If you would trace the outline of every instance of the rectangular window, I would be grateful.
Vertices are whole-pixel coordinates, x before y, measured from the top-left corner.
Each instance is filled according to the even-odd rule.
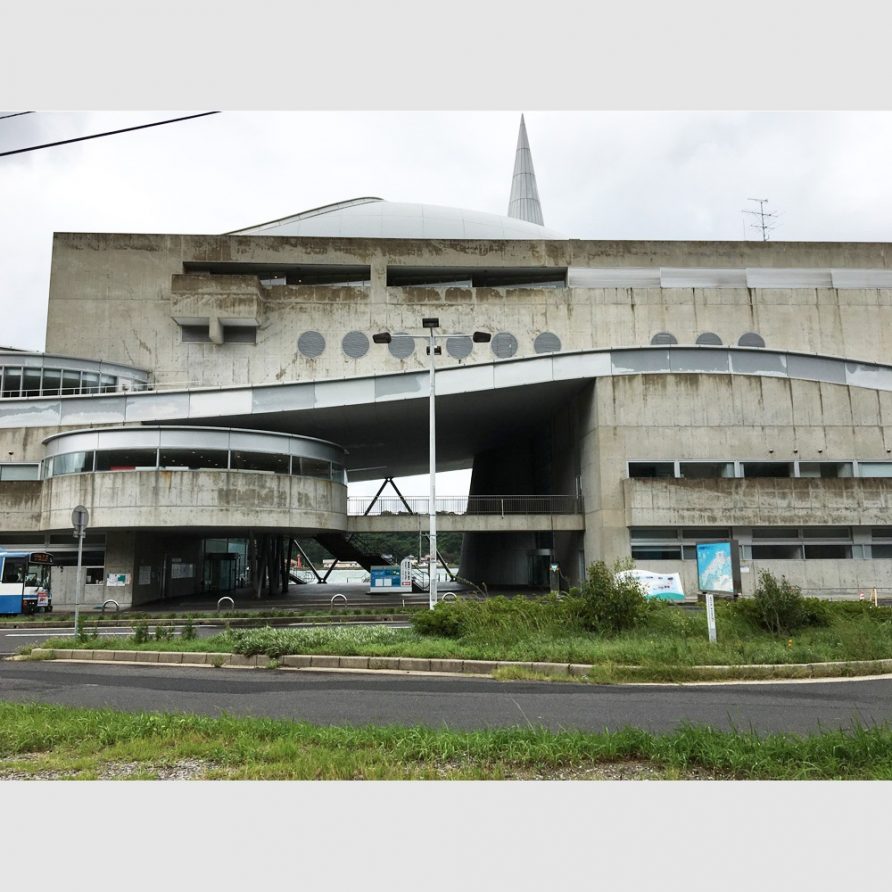
[[[787,478],[793,476],[793,463],[789,462],[746,462],[742,463],[743,477],[748,478]]]
[[[871,548],[872,559],[892,559],[892,544],[873,544]]]
[[[181,333],[181,343],[210,343],[209,325],[180,325]]]
[[[819,544],[805,544],[804,549],[806,559],[852,559],[852,549],[851,545],[845,544],[832,544],[823,543]]]
[[[223,343],[256,344],[256,337],[257,331],[256,327],[250,326],[223,326]]]
[[[784,539],[799,539],[799,528],[769,527],[762,528],[756,527],[752,529],[752,539],[769,539],[773,540]]]
[[[80,393],[80,372],[74,371],[62,370],[62,389],[63,395],[70,395]]]
[[[47,464],[47,477],[58,476],[67,474],[89,472],[93,470],[94,452],[76,452],[52,457]]]
[[[732,478],[735,476],[733,462],[680,462],[680,477],[688,479],[701,479]]]
[[[22,380],[22,396],[37,396],[40,394],[41,380],[41,368],[24,368]]]
[[[858,466],[859,472],[859,476],[867,478],[886,477],[892,477],[892,462],[859,462]]]
[[[825,479],[848,478],[853,476],[853,462],[799,462],[799,476],[805,478],[820,478]]]
[[[159,465],[161,469],[187,469],[191,470],[208,469],[227,469],[228,451],[222,450],[161,449]]]
[[[62,373],[60,369],[45,368],[43,371],[43,378],[42,385],[44,395],[59,395],[61,384]]]
[[[628,466],[630,478],[670,478],[674,477],[674,462],[629,462]]]
[[[892,539],[892,527],[873,527],[871,530],[871,537],[874,539]]]
[[[157,466],[157,450],[123,449],[121,450],[97,451],[96,456],[96,471],[118,471],[155,470]]]
[[[751,548],[752,559],[773,559],[777,560],[798,559],[802,559],[802,547],[797,544],[765,544],[759,545],[753,544]]]
[[[21,393],[22,368],[18,367],[5,367],[3,370],[2,391],[2,397],[18,397]]]
[[[231,456],[231,469],[261,471],[270,473],[289,474],[289,455],[241,451],[232,451]]]
[[[851,530],[847,527],[805,527],[803,530],[803,538],[808,539],[841,539],[851,542]]]
[[[731,539],[730,528],[687,528],[682,530],[682,538],[685,540],[693,540],[694,542],[712,540],[720,540]]]
[[[2,583],[7,584],[23,584],[24,582],[27,560],[24,558],[7,558],[4,563],[2,578]]]
[[[36,480],[40,480],[40,466],[38,462],[33,464],[10,464],[0,465],[0,481],[6,482],[11,481]]]
[[[633,546],[631,549],[631,555],[633,559],[640,560],[680,560],[682,557],[682,552],[680,547],[660,546]]]
[[[631,542],[678,541],[678,532],[676,528],[633,528],[630,530]]]
[[[331,464],[329,461],[304,457],[299,459],[296,456],[293,460],[292,473],[304,476],[330,480],[331,478]]]

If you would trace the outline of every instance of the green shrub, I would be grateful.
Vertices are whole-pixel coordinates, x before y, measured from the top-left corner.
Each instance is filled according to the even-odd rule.
[[[830,612],[826,605],[814,598],[804,598],[799,587],[791,583],[783,575],[779,580],[767,570],[761,570],[750,606],[744,607],[760,627],[776,635],[786,635],[810,625],[828,625],[830,620]]]
[[[78,613],[74,639],[77,644],[84,644],[90,637],[86,630],[85,621],[85,617],[83,613]]]
[[[197,634],[192,621],[191,617],[188,617],[184,623],[180,633],[180,638],[184,640],[193,640],[197,638]]]
[[[155,641],[164,641],[171,640],[174,635],[174,631],[172,627],[158,625],[155,629]]]
[[[440,601],[432,610],[418,611],[413,614],[411,620],[413,629],[420,635],[454,638],[461,638],[465,631],[466,625],[463,615],[462,601],[450,603]],[[465,615],[468,610],[464,610]]]
[[[643,620],[648,609],[644,593],[639,583],[632,577],[617,578],[616,574],[631,568],[631,561],[617,561],[611,569],[604,561],[597,561],[588,567],[586,579],[581,588],[573,590],[567,610],[573,610],[584,629],[601,633],[612,634],[634,628]]]
[[[133,630],[132,641],[136,644],[141,644],[146,643],[149,639],[148,624],[144,621],[139,621],[133,624]]]

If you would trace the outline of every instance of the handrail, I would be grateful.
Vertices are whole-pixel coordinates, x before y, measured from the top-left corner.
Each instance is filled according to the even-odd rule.
[[[563,515],[583,513],[583,501],[580,496],[568,494],[546,495],[478,495],[437,497],[436,502],[436,514],[475,515],[557,514]],[[428,497],[380,498],[375,499],[348,497],[348,516],[409,515],[428,515],[430,503]]]
[[[223,601],[229,601],[231,606],[231,610],[235,608],[235,603],[233,598],[229,596],[223,596],[218,600],[217,605],[217,611],[221,610],[221,605]]]

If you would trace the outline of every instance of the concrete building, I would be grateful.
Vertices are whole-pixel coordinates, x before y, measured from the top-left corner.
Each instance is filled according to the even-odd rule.
[[[892,316],[892,245],[838,243],[581,241],[545,228],[525,128],[522,123],[508,216],[362,197],[224,235],[56,233],[54,240],[45,353],[0,352],[0,543],[73,553],[70,512],[79,503],[91,510],[87,602],[113,597],[123,606],[267,576],[276,588],[291,537],[318,536],[336,551],[357,532],[426,529],[427,507],[418,500],[395,514],[348,510],[346,480],[382,479],[427,472],[427,356],[417,340],[423,317],[436,317],[446,339],[437,362],[438,469],[472,468],[471,492],[460,504],[443,504],[440,529],[465,529],[461,575],[489,586],[543,585],[548,563],[558,560],[567,585],[577,582],[590,561],[631,556],[646,570],[681,572],[688,593],[697,591],[692,547],[699,540],[733,535],[740,542],[745,593],[761,567],[784,574],[817,595],[857,597],[858,590],[892,591],[892,366],[887,364]],[[72,596],[74,572],[56,568],[57,604]],[[492,334],[491,343],[474,343],[468,335],[479,328]],[[394,334],[389,346],[371,342],[379,330]]]

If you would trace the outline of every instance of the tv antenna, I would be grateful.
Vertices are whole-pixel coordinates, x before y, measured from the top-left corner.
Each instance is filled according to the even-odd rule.
[[[776,220],[781,214],[767,212],[765,207],[769,199],[748,198],[747,200],[758,203],[760,209],[756,210],[743,210],[742,213],[751,215],[759,218],[759,221],[750,224],[750,228],[756,229],[761,231],[762,241],[769,241],[769,234],[777,225]],[[747,235],[744,228],[744,236]]]

